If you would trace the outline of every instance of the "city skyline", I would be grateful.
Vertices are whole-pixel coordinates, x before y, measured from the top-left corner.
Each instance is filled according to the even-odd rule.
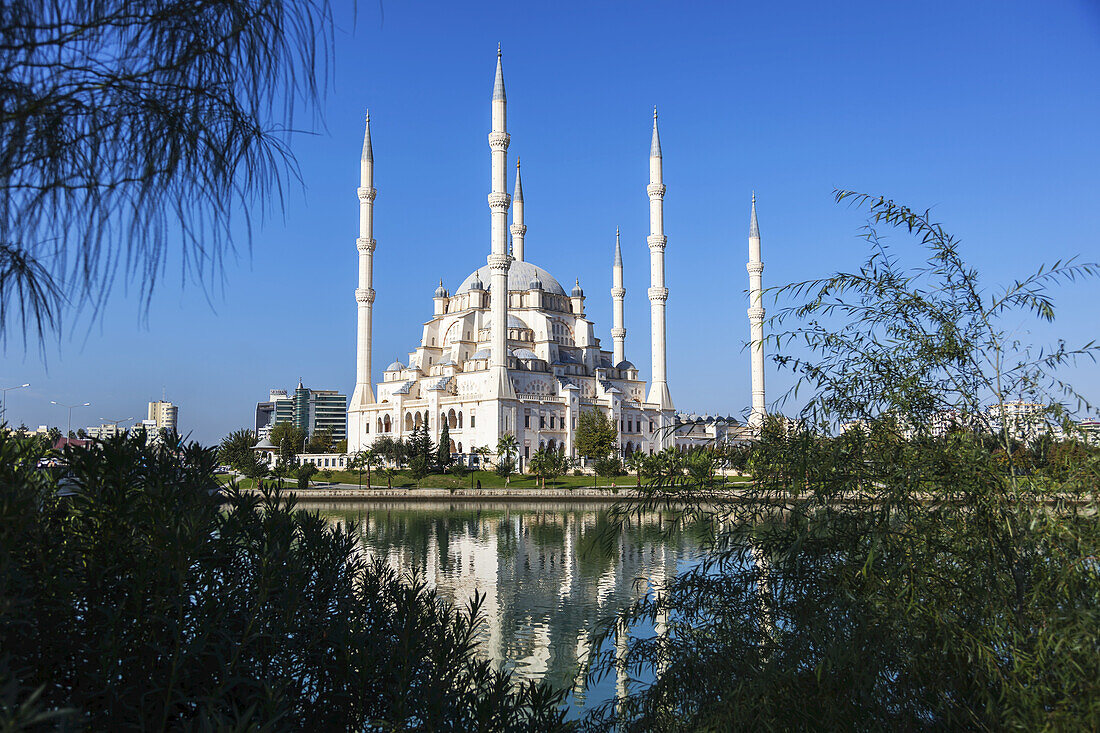
[[[589,10],[581,23],[553,10],[523,10],[507,20],[491,8],[468,17],[424,18],[409,8],[387,7],[385,21],[362,11],[354,34],[336,38],[336,81],[325,102],[326,131],[292,138],[306,191],[292,190],[284,211],[255,230],[251,255],[227,261],[220,283],[179,289],[179,265],[169,264],[145,318],[137,316],[137,294],[117,291],[96,321],[78,317],[42,358],[9,337],[4,360],[4,383],[33,385],[7,395],[12,424],[64,424],[66,415],[49,402],[93,404],[73,414],[74,428],[98,424],[99,415],[130,414],[162,393],[185,410],[183,432],[207,443],[250,423],[256,395],[298,378],[348,393],[354,388],[355,258],[346,245],[356,232],[355,187],[363,112],[371,110],[378,190],[373,381],[392,357],[406,353],[408,333],[422,325],[422,305],[440,280],[453,290],[490,241],[484,210],[487,61],[500,40],[508,57],[510,130],[523,163],[528,255],[550,269],[579,273],[601,341],[611,345],[611,267],[617,226],[622,232],[627,352],[648,380],[648,203],[643,193],[650,107],[660,107],[667,185],[669,373],[679,411],[742,414],[750,403],[745,269],[750,193],[755,188],[771,287],[858,266],[867,249],[857,237],[863,214],[832,202],[832,187],[855,188],[925,208],[963,240],[965,254],[993,286],[1057,259],[1094,252],[1097,140],[1091,131],[1100,106],[1090,71],[1100,59],[1100,17],[1082,3],[1064,2],[1037,9],[1011,3],[992,17],[943,5],[912,19],[897,43],[889,13],[804,7],[802,15],[785,10],[708,8],[708,26],[692,10],[666,17],[653,5]],[[1061,315],[1053,327],[1019,324],[1035,342],[1091,340],[1090,285],[1056,290]],[[1089,398],[1100,392],[1094,368],[1065,372]],[[792,384],[768,362],[769,400]]]

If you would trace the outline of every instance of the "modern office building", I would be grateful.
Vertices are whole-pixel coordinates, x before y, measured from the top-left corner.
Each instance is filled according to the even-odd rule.
[[[256,431],[259,438],[267,437],[275,424],[288,422],[303,430],[308,435],[312,435],[315,430],[332,429],[334,442],[344,440],[347,436],[347,396],[335,390],[315,390],[306,388],[301,381],[291,396],[286,390],[270,390],[268,401],[256,403]]]

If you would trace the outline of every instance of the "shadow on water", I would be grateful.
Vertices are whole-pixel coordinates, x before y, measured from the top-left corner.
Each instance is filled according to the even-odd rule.
[[[605,679],[586,689],[576,681],[577,670],[593,653],[599,625],[689,565],[713,534],[707,526],[678,527],[669,514],[657,512],[628,517],[616,530],[605,507],[585,503],[543,502],[489,504],[461,502],[447,503],[405,502],[353,503],[301,503],[301,508],[316,510],[331,521],[359,528],[368,555],[383,557],[400,570],[421,569],[444,601],[464,605],[477,591],[485,596],[482,652],[499,666],[512,669],[522,678],[544,680],[557,687],[573,688],[573,712],[610,698],[623,680]]]

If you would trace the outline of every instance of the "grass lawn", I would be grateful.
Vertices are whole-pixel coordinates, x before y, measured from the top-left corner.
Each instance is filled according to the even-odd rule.
[[[479,480],[483,488],[505,488],[505,480],[490,471],[474,471],[460,478],[447,474],[434,474],[421,479],[420,488],[476,488]],[[610,479],[601,477],[569,475],[546,480],[546,489],[587,487],[612,488],[636,487],[637,477],[625,475]],[[329,483],[358,484],[360,479],[358,471],[331,471],[315,474],[310,486],[322,486]],[[536,489],[540,486],[537,477],[529,474],[513,474],[508,484],[508,488],[523,488]],[[393,488],[410,488],[416,485],[408,471],[396,471],[392,479]],[[385,474],[373,469],[370,476],[372,484],[376,487],[387,485]],[[238,485],[243,488],[254,488],[255,483],[253,479],[239,478]],[[726,482],[733,484],[749,481],[749,477],[730,477]],[[289,478],[284,480],[284,484],[290,487],[296,487],[296,479]],[[229,476],[219,475],[218,480],[223,484],[228,482]],[[361,481],[366,484],[368,474],[364,470]]]

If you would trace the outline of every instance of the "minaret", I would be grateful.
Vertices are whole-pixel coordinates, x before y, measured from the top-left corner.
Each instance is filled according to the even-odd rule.
[[[624,326],[624,297],[626,291],[623,284],[623,264],[620,243],[620,233],[617,227],[616,232],[616,241],[613,268],[613,283],[611,294],[613,298],[613,326],[611,330],[613,341],[613,364],[617,365],[625,360],[625,342],[626,330]]]
[[[647,240],[651,255],[651,286],[648,291],[651,308],[652,380],[648,402],[659,404],[662,409],[673,409],[673,403],[668,389],[666,373],[665,316],[665,306],[668,296],[664,275],[664,253],[667,241],[663,227],[663,199],[666,189],[662,182],[662,157],[657,124],[657,111],[655,106],[650,156],[650,180],[647,190],[650,202],[650,234]]]
[[[373,186],[373,159],[368,112],[366,116],[366,125],[360,165],[360,185],[357,191],[360,207],[360,225],[359,236],[356,241],[359,258],[358,285],[355,294],[357,305],[357,338],[356,385],[352,399],[352,406],[360,406],[374,403],[371,380],[372,306],[376,293],[372,287],[373,271],[373,254],[376,245],[373,235],[373,204],[377,191]]]
[[[516,169],[516,178],[512,200],[513,206],[513,223],[511,227],[513,256],[516,261],[524,261],[524,239],[527,228],[524,223],[524,210],[519,158],[517,156]]]
[[[762,278],[763,264],[761,258],[761,245],[756,210],[755,191],[752,196],[749,241],[749,259],[747,266],[749,277],[750,306],[747,311],[750,325],[751,373],[752,408],[749,420],[750,426],[759,427],[763,424],[765,413],[764,359],[763,352],[763,324],[765,313],[762,297]]]
[[[492,327],[489,369],[495,373],[495,391],[498,397],[514,397],[514,391],[507,373],[507,323],[508,273],[512,259],[508,252],[508,227],[507,216],[510,203],[510,198],[506,191],[507,150],[510,138],[506,130],[506,99],[502,68],[501,52],[498,44],[498,54],[492,99],[492,126],[488,138],[491,154],[492,187],[488,199],[491,216],[491,252],[487,259],[490,273]]]

